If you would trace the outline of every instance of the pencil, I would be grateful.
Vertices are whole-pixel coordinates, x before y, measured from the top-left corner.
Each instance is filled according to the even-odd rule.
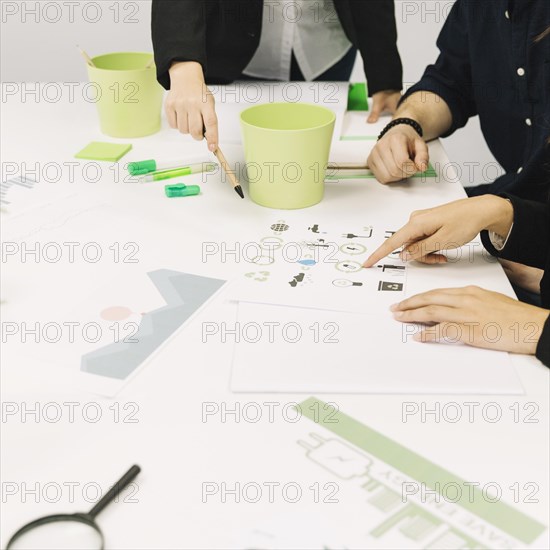
[[[219,147],[213,152],[227,176],[236,193],[244,200],[244,194],[242,188],[235,175],[233,171],[231,171],[230,167],[223,153]]]
[[[88,65],[92,67],[95,67],[95,65],[92,60],[86,52],[81,48],[77,44],[77,48]]]
[[[326,169],[333,170],[369,170],[369,167],[365,164],[354,163],[350,163],[340,162],[342,163],[334,162],[329,162]]]

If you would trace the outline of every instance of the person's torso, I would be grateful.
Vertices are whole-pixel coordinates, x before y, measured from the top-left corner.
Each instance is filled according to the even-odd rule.
[[[262,32],[259,46],[250,62],[244,70],[245,74],[259,78],[284,81],[289,80],[292,54],[294,56],[306,80],[312,80],[324,72],[342,58],[349,49],[351,45],[344,32],[332,0],[280,0],[276,2],[265,0],[263,10]]]
[[[550,36],[539,41],[535,40],[550,24],[550,0],[459,0],[467,3],[468,31],[472,86],[483,132],[491,151],[507,173],[521,173],[529,160],[550,134]]]

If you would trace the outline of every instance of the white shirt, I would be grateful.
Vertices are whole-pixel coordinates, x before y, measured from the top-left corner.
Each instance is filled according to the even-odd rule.
[[[489,231],[488,234],[490,241],[497,251],[501,251],[505,247],[510,236],[514,226],[513,222],[506,237],[505,237],[498,234],[492,231]],[[510,203],[509,199],[507,199]]]
[[[508,236],[504,237],[494,232],[490,231],[488,233],[489,238],[492,244],[497,251],[502,251],[506,245],[509,238],[511,234],[513,227],[513,223],[507,235]]]
[[[291,57],[293,51],[300,68],[306,80],[311,81],[323,73],[344,57],[351,45],[343,30],[332,0],[264,0],[263,22],[262,33],[259,46],[253,58],[243,72],[249,76],[273,80],[288,81],[290,77]]]

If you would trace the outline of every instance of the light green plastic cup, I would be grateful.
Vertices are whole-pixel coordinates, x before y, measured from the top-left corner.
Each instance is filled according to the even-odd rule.
[[[279,209],[298,209],[313,206],[322,200],[324,193],[324,182],[336,117],[333,111],[316,105],[297,103],[271,103],[254,106],[243,111],[240,116],[245,152],[247,178],[249,182],[249,194],[252,200],[262,206]]]
[[[95,67],[88,66],[88,71],[90,82],[96,88],[94,92],[99,115],[101,131],[110,136],[118,138],[135,138],[150,135],[159,131],[161,127],[161,115],[163,96],[163,89],[156,80],[156,72],[154,64],[149,68],[145,68],[152,58],[151,53],[112,53],[92,58]],[[89,92],[90,98],[94,94]]]

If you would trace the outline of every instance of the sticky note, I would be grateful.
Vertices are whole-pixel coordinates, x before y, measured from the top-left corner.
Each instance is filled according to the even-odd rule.
[[[348,98],[347,111],[368,111],[369,109],[367,94],[367,88],[365,83],[351,83],[349,89],[348,94]]]
[[[119,144],[103,142],[91,142],[83,149],[76,154],[75,153],[75,158],[104,161],[116,162],[132,149],[132,144]]]

